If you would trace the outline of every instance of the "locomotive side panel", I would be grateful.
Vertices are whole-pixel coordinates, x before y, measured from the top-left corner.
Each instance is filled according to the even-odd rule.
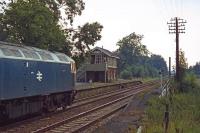
[[[54,88],[56,87],[55,84],[55,72],[56,70],[54,68],[55,63],[45,62],[38,62],[38,67],[36,71],[36,76],[38,77],[36,77],[38,84],[38,89],[40,90],[40,94],[43,95],[47,95],[54,92]]]
[[[39,89],[41,90],[41,94],[43,95],[47,95],[52,93],[56,93],[68,91],[72,91],[73,87],[71,85],[70,65],[70,64],[53,63],[45,62],[39,62],[38,66],[38,70],[40,74],[42,77],[40,81],[38,81],[40,84]]]
[[[3,65],[1,58],[0,61],[0,101],[2,99],[2,95],[3,83],[3,69],[2,71]]]
[[[3,70],[3,74],[1,74],[2,79],[4,79],[0,81],[5,83],[1,85],[2,91],[1,95],[2,95],[1,99],[5,99],[3,100],[10,99],[19,98],[32,96],[43,95],[48,95],[52,93],[56,93],[68,91],[72,91],[73,87],[73,75],[71,72],[70,68],[70,64],[63,64],[47,62],[18,60],[8,59],[1,59],[2,65],[1,66]]]
[[[33,96],[41,95],[42,90],[40,86],[41,84],[38,80],[38,63],[35,61],[17,60],[12,59],[8,59],[4,58],[6,59],[2,59],[2,64],[3,62],[2,68],[3,74],[2,82],[4,83],[2,87],[2,98],[5,100]]]
[[[58,64],[58,67],[56,76],[57,86],[56,84],[56,89],[64,91],[72,91],[73,87],[71,84],[71,75],[70,64]]]
[[[41,91],[39,87],[40,83],[38,81],[38,63],[37,61],[33,61],[23,60],[24,68],[23,66],[24,75],[23,84],[24,90],[27,92],[23,95],[22,96],[24,97],[38,95],[40,95]]]
[[[24,74],[25,74],[23,70],[23,62],[21,61],[9,59],[1,59],[2,64],[2,80],[3,84],[2,89],[2,96],[1,98],[5,100],[10,99],[21,97],[27,93],[24,87],[24,83],[23,82],[24,78]]]

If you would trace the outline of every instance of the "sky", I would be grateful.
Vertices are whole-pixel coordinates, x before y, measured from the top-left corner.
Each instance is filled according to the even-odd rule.
[[[142,42],[152,53],[157,54],[163,56],[166,62],[168,62],[168,58],[172,56],[172,64],[175,64],[175,34],[169,34],[167,22],[170,22],[170,18],[178,17],[183,19],[187,21],[186,26],[185,34],[180,34],[180,48],[184,51],[189,65],[194,65],[198,61],[200,61],[200,48],[199,44],[200,40],[200,1],[198,0],[85,0],[85,9],[82,14],[82,15],[75,18],[74,23],[75,26],[84,24],[87,22],[99,22],[104,27],[101,34],[102,36],[101,40],[97,42],[95,46],[99,46],[109,50],[113,51],[117,49],[116,43],[121,39],[126,36],[134,32],[138,34],[144,35]]]

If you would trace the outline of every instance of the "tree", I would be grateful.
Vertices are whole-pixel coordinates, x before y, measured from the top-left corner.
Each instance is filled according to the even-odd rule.
[[[123,79],[131,79],[132,77],[131,73],[127,70],[123,70],[120,74]]]
[[[187,82],[188,81],[185,81],[186,76],[187,78],[187,71],[186,70],[188,69],[188,65],[187,60],[186,60],[184,51],[181,49],[180,48],[179,55],[179,65],[180,69],[178,70],[180,70],[179,75],[180,73],[179,77],[180,75],[180,82],[178,82],[178,87],[179,91],[183,92],[184,90],[185,92],[185,87],[184,87]]]
[[[119,71],[121,71],[121,77],[127,77],[131,75],[133,77],[154,77],[158,76],[158,72],[161,68],[166,74],[167,72],[167,67],[166,63],[162,57],[158,55],[154,55],[154,54],[149,57],[150,53],[146,46],[141,43],[143,36],[135,33],[133,33],[123,38],[116,44],[119,46],[119,47],[116,52],[120,58],[119,62],[118,60],[119,67]],[[131,73],[128,76],[127,72]]]
[[[184,69],[188,69],[188,65],[187,60],[185,57],[185,54],[183,50],[181,48],[179,52],[180,53],[179,56],[179,61],[180,67]]]
[[[180,80],[182,83],[182,79],[183,81],[187,68],[188,70],[188,66],[187,59],[186,61],[184,50],[183,52],[180,48],[180,50],[179,53],[180,51],[179,55],[179,59],[180,73]]]
[[[128,52],[129,54],[137,56],[148,56],[149,52],[146,47],[146,46],[141,43],[142,38],[143,40],[143,35],[136,34],[134,31],[133,33],[132,33],[129,35],[123,38],[119,41],[118,41],[117,45],[119,46],[119,50],[123,50],[124,48],[127,49],[125,48],[130,48]]]
[[[80,15],[81,15],[85,7],[85,2],[84,4],[83,0],[34,0],[36,1],[42,4],[42,5],[46,5],[54,15],[55,18],[64,21],[63,26],[68,24],[67,21],[69,21],[71,25],[73,24],[73,20],[75,16]],[[4,9],[8,8],[8,5],[14,3],[21,1],[27,2],[28,3],[33,0],[5,0],[1,2],[0,3],[1,7],[0,8],[0,12],[4,12]]]
[[[158,70],[163,70],[161,71],[165,74],[167,74],[168,70],[167,71],[167,66],[165,60],[163,59],[164,58],[159,55],[152,54],[149,61],[149,64],[152,64],[150,65]]]
[[[5,30],[5,26],[1,23],[0,24],[0,41],[2,41],[6,40],[7,36],[7,34]],[[2,14],[0,14],[0,22],[2,22],[3,16],[2,18]]]
[[[148,56],[148,52],[149,53],[145,45],[142,45],[141,41],[143,37],[144,36],[135,33],[131,33],[131,34],[125,37],[123,37],[119,42],[118,40],[117,46],[119,46],[118,50],[117,51],[120,57],[120,69],[123,69],[125,67],[124,64],[128,64],[130,65],[134,63],[134,64],[138,63],[138,58],[144,56]]]
[[[200,62],[197,62],[194,66],[190,67],[190,71],[191,71],[198,76],[200,76]]]
[[[87,23],[81,27],[79,25],[78,30],[74,30],[73,23],[74,17],[81,14],[85,7],[85,3],[81,0],[17,0],[17,2],[13,2],[12,0],[5,0],[2,2],[0,2],[1,7],[0,20],[0,35],[2,35],[0,38],[1,40],[5,40],[11,42],[24,43],[22,44],[27,45],[47,49],[53,51],[58,51],[70,54],[72,50],[77,49],[84,54],[91,45],[93,46],[96,41],[100,40],[101,36],[101,31],[103,26],[96,22],[91,24]]]
[[[84,53],[89,50],[90,50],[90,47],[88,46],[94,46],[95,42],[101,39],[101,35],[100,34],[102,30],[103,26],[98,23],[99,22],[93,22],[95,23],[90,23],[92,24],[87,23],[81,27],[78,27],[78,31],[74,34],[73,39],[75,41],[75,45],[79,52]]]
[[[75,47],[74,52],[75,50],[73,58],[76,62],[77,66],[78,69],[80,67],[82,63],[84,63],[87,58],[89,58],[90,50],[90,46],[94,46],[96,42],[97,41],[101,39],[101,33],[103,26],[98,23],[99,22],[96,22],[92,23],[87,23],[85,24],[81,27],[79,26],[77,31],[75,31],[73,36],[72,37],[73,42]]]
[[[8,41],[25,44],[29,46],[32,46],[46,49],[55,50],[60,50],[60,48],[67,45],[65,40],[65,36],[63,31],[61,30],[59,25],[57,25],[58,19],[55,18],[53,13],[46,7],[46,5],[36,0],[30,0],[26,1],[22,0],[18,0],[16,3],[12,3],[10,4],[8,9],[5,10],[5,14],[2,15],[1,20],[2,24],[3,24],[8,35],[7,37],[7,41]]]
[[[65,27],[68,23],[67,22],[68,20],[71,25],[73,24],[74,17],[78,15],[81,15],[83,10],[85,9],[85,2],[84,4],[83,0],[39,0],[40,2],[46,4],[44,5],[48,5],[49,9],[54,13],[55,17],[56,17],[64,21],[64,25]]]

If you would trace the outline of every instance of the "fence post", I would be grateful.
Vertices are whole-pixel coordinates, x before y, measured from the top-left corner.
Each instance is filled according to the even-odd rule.
[[[169,104],[164,105],[166,106],[166,107],[164,118],[163,122],[164,120],[164,131],[165,129],[164,133],[167,133],[168,132],[169,118]]]

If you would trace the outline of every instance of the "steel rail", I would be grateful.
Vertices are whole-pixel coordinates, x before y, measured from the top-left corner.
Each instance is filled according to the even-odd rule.
[[[113,93],[114,92],[109,93],[105,95],[99,96],[101,97],[97,96],[94,96],[92,100],[89,100],[85,102],[83,101],[78,103],[80,103],[81,104],[76,104],[76,103],[68,108],[66,109],[70,110],[68,109],[73,109],[73,108],[85,105],[91,103],[95,102],[101,99],[108,98],[112,96],[120,95],[120,94],[135,90],[140,89],[142,87],[147,86],[145,85],[150,85],[156,82],[151,82],[147,84],[143,84],[136,86],[133,87],[135,88],[131,87],[129,88],[131,89],[128,89],[121,91]],[[90,99],[90,97],[86,99],[84,100]]]
[[[108,92],[103,93],[98,95],[89,96],[89,97],[75,99],[73,103],[75,103],[86,100],[97,97],[102,96],[109,94],[111,94],[117,90],[118,91],[123,90],[121,89],[126,90],[130,88],[134,89],[143,85],[153,83],[158,81],[151,81],[149,82],[148,82],[144,84],[136,84],[135,86],[125,87],[127,88],[122,88],[114,89]]]
[[[134,95],[147,89],[145,88],[140,90],[139,90],[133,93],[126,96],[122,97],[110,102],[94,108],[87,111],[81,113],[72,117],[68,118],[53,124],[42,128],[32,132],[33,133],[39,133],[46,132],[60,126],[64,124],[69,123],[69,122],[79,118],[84,117],[84,116],[96,111],[108,106],[109,106],[113,104],[123,100],[129,98]],[[151,87],[154,86],[153,84]]]

